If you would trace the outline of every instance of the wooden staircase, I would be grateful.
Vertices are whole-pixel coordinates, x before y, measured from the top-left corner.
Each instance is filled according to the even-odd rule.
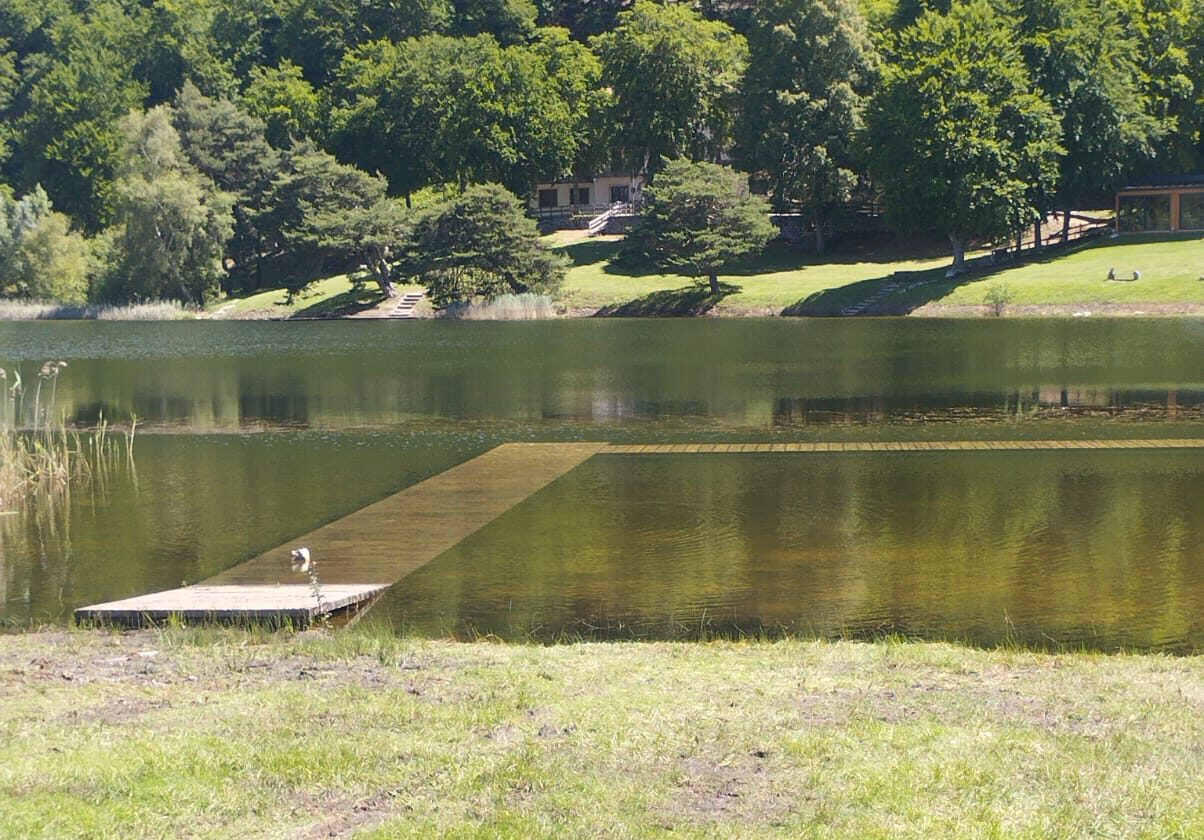
[[[414,312],[415,307],[426,295],[426,291],[417,291],[415,292],[408,292],[401,296],[394,307],[389,313],[387,317],[390,319],[413,319],[417,317]]]

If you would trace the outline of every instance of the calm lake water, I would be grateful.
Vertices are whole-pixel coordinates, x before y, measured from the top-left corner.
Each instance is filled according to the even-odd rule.
[[[575,321],[530,323],[0,323],[0,368],[20,367],[28,384],[46,359],[69,361],[55,388],[55,412],[80,425],[139,417],[134,471],[118,470],[74,497],[65,515],[0,516],[0,596],[8,625],[65,621],[74,606],[196,581],[502,443],[521,440],[702,441],[1204,437],[1204,322],[1195,320],[1053,321],[810,320]],[[836,636],[895,633],[933,638],[1193,650],[1204,645],[1204,451],[1071,451],[594,457],[395,586],[373,614],[411,632],[527,638],[671,638],[787,632]]]

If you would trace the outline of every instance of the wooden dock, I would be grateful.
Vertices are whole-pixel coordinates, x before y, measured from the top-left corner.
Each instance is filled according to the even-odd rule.
[[[511,443],[503,445],[251,559],[194,586],[76,609],[77,620],[126,625],[176,616],[183,619],[246,622],[257,620],[289,621],[298,626],[308,625],[318,614],[367,603],[387,587],[439,555],[604,448],[604,443],[568,443],[546,444]],[[320,582],[324,608],[319,611],[304,575],[291,571],[290,550],[302,546],[309,548]]]
[[[175,589],[82,608],[75,611],[77,621],[114,624],[130,627],[151,626],[174,618],[187,622],[251,624],[256,623],[307,627],[320,616],[336,612],[360,608],[385,590],[387,586],[340,585],[322,586],[320,604],[309,585],[290,584],[277,586],[200,585]]]
[[[430,561],[594,455],[741,454],[1075,450],[1204,449],[1204,439],[1121,439],[1091,440],[876,441],[676,444],[512,443],[501,446],[238,565],[196,585],[77,609],[76,620],[132,625],[169,620],[288,623],[304,627],[319,616],[339,610],[360,609],[394,583]],[[308,547],[320,581],[321,604],[314,596],[305,575],[291,571],[290,549]]]

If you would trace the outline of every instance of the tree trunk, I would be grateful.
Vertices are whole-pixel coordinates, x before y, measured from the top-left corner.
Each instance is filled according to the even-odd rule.
[[[1071,215],[1069,209],[1065,209],[1063,215],[1063,226],[1062,239],[1064,245],[1069,242]]]
[[[1043,217],[1035,222],[1034,223],[1034,248],[1039,250],[1042,246],[1042,228],[1044,217]]]
[[[953,262],[951,267],[951,271],[956,272],[963,270],[965,263],[965,254],[966,240],[959,235],[950,233],[948,237],[951,243],[953,251]]]
[[[1016,231],[1016,251],[1018,257],[1023,249],[1023,228],[1021,228]]]
[[[709,280],[710,290],[713,295],[717,295],[721,294],[721,291],[718,279],[717,272],[712,269],[709,273]]]
[[[816,254],[823,255],[825,248],[825,244],[822,221],[817,213],[814,221],[815,227],[815,236]]]

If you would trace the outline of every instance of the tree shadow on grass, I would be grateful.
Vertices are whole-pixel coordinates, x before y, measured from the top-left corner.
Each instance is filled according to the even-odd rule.
[[[374,308],[384,300],[384,294],[376,285],[356,286],[345,292],[316,302],[293,313],[290,318],[294,319],[311,318],[326,318],[350,315]]]
[[[704,315],[708,313],[725,298],[742,290],[741,286],[720,282],[720,293],[713,293],[708,284],[692,283],[685,287],[654,292],[627,302],[602,307],[595,313],[595,317],[683,317]]]
[[[1072,242],[1067,245],[1051,245],[999,263],[976,262],[969,269],[951,277],[946,276],[947,266],[917,271],[904,271],[814,293],[784,309],[781,315],[790,316],[875,315],[907,315],[931,303],[936,303],[946,298],[962,285],[985,280],[1014,268],[1032,264],[1050,264],[1089,249],[1105,248],[1126,242],[1099,238]],[[846,311],[859,304],[864,304],[858,312]]]
[[[573,266],[591,265],[611,260],[616,254],[621,243],[613,240],[584,240],[554,249],[567,256],[571,261]]]

